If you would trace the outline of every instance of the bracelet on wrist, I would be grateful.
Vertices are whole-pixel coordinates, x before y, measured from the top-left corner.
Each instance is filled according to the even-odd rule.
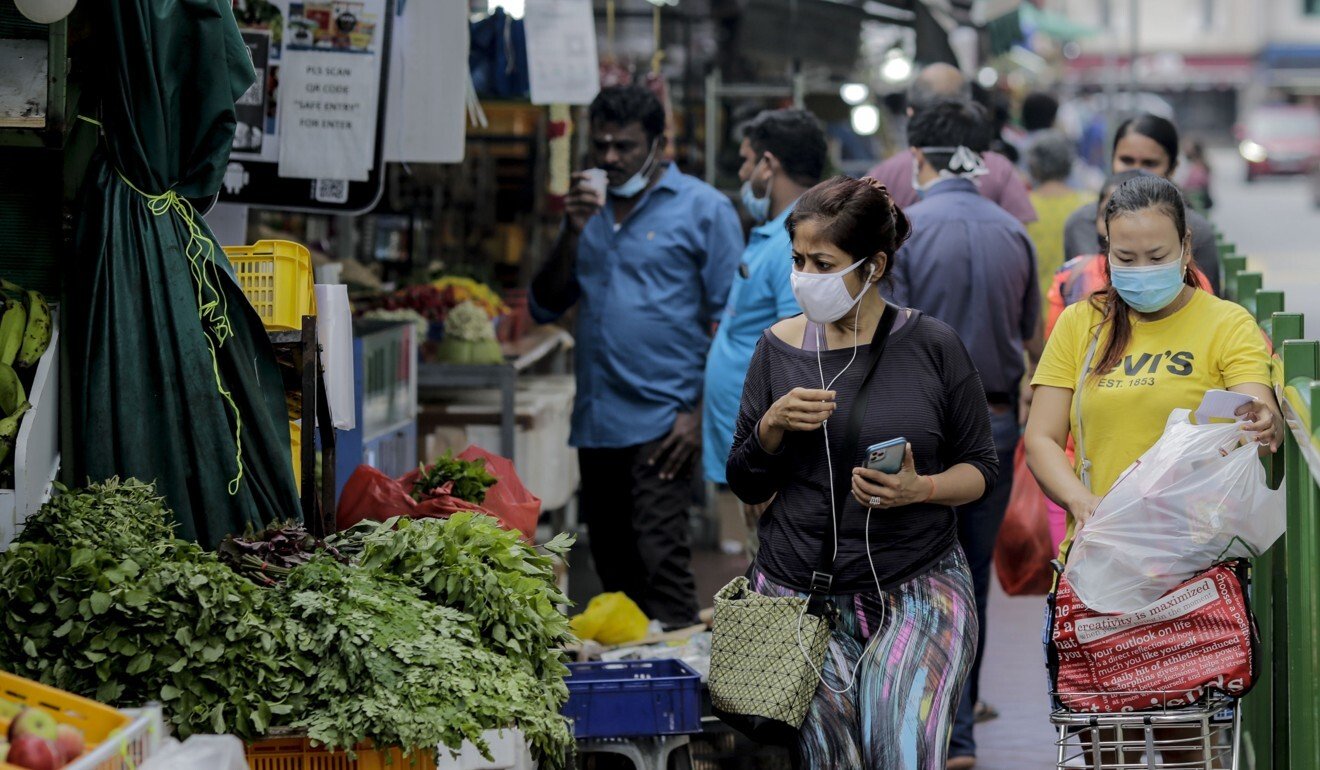
[[[937,493],[937,487],[935,479],[933,475],[924,477],[930,482],[930,491],[926,498],[922,502],[923,504],[931,502],[935,497]]]

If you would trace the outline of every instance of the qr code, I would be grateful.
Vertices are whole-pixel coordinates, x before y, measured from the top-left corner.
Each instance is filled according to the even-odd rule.
[[[313,181],[313,199],[319,202],[338,204],[346,203],[348,199],[348,180],[340,179],[318,179]]]

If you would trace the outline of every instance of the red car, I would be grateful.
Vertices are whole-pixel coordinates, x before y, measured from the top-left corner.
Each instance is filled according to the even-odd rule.
[[[1306,173],[1312,171],[1320,160],[1320,111],[1310,107],[1298,106],[1269,106],[1254,110],[1238,128],[1239,152],[1246,162],[1248,183],[1263,175]]]

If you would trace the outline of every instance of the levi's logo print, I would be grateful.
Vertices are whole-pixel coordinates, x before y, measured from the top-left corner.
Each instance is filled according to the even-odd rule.
[[[1167,350],[1159,353],[1148,352],[1129,354],[1113,369],[1098,381],[1099,388],[1126,388],[1155,386],[1162,376],[1188,377],[1194,373],[1194,354],[1188,351],[1173,352]]]

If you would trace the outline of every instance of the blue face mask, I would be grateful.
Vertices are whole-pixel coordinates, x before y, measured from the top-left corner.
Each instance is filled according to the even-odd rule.
[[[1111,260],[1110,264],[1111,282],[1121,298],[1128,306],[1140,313],[1155,313],[1167,307],[1178,297],[1184,285],[1184,272],[1186,268],[1181,257],[1177,260],[1165,265],[1138,267],[1129,267],[1117,265]]]
[[[755,193],[750,179],[743,183],[741,190],[741,201],[750,216],[758,223],[765,223],[769,218],[771,203],[768,182],[765,196],[759,198]],[[753,175],[760,164],[760,160],[753,169]]]
[[[650,175],[654,168],[654,161],[658,145],[658,141],[652,144],[651,150],[642,168],[622,185],[608,187],[609,193],[617,197],[626,198],[634,198],[645,189],[649,181]]]

